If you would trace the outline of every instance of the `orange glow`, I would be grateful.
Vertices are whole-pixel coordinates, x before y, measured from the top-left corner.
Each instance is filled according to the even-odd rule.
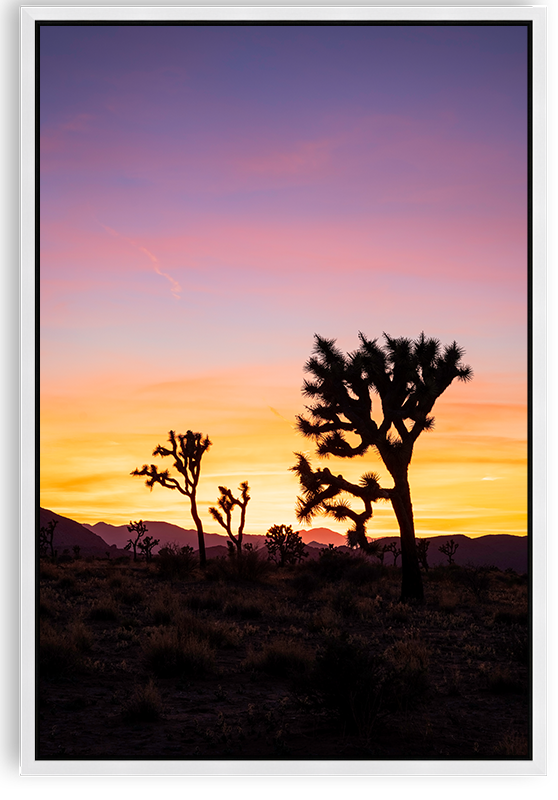
[[[293,451],[314,452],[311,441],[303,439],[294,429],[295,414],[303,410],[298,384],[301,368],[283,364],[283,370],[245,369],[197,376],[186,380],[148,383],[108,374],[84,385],[59,386],[57,395],[49,385],[42,398],[41,505],[82,522],[122,524],[132,519],[159,519],[193,528],[187,498],[156,485],[151,493],[140,479],[129,473],[146,462],[172,468],[170,460],[150,455],[157,444],[165,444],[170,427],[182,433],[189,427],[208,435],[214,444],[204,457],[199,488],[199,508],[208,532],[220,532],[206,510],[217,501],[219,484],[236,490],[243,479],[249,481],[252,500],[248,507],[246,533],[265,533],[271,525],[285,523],[300,529],[293,512],[299,485],[289,469],[294,462]],[[527,534],[526,409],[520,402],[506,405],[484,402],[481,380],[476,393],[473,384],[450,387],[435,407],[437,428],[418,439],[410,471],[417,535],[510,533]],[[353,480],[369,469],[380,474],[382,485],[392,485],[380,459],[371,453],[353,461],[329,460],[328,465]],[[389,503],[378,503],[368,531],[371,536],[393,535],[399,531]],[[318,516],[312,524],[344,532],[343,524]],[[452,402],[469,394],[472,403]]]

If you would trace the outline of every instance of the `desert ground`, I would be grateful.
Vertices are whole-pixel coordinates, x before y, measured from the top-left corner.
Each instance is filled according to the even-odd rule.
[[[40,559],[38,609],[40,626],[37,755],[39,759],[245,760],[444,759],[522,759],[530,756],[530,647],[527,575],[486,567],[438,566],[424,572],[425,604],[400,604],[400,570],[365,557],[328,548],[315,560],[280,568],[253,551],[242,558],[214,558],[200,571],[192,552],[178,551],[148,563],[122,558],[73,557]]]

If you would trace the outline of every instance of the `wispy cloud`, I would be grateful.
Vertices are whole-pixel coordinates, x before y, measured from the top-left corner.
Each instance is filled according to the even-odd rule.
[[[174,297],[180,299],[182,290],[180,284],[170,275],[161,269],[159,259],[150,251],[144,246],[118,232],[107,226],[103,225],[102,227],[111,235],[127,241],[129,244],[143,253],[149,258],[153,266],[154,271],[159,275],[167,279],[171,285],[171,291]]]

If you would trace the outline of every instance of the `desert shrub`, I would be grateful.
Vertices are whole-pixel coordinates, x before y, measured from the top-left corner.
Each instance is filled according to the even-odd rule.
[[[320,584],[317,576],[312,572],[306,568],[302,568],[296,572],[290,581],[290,585],[300,594],[305,596],[309,595],[318,589]]]
[[[454,589],[443,584],[439,589],[437,595],[437,604],[440,611],[447,613],[454,613],[459,605],[459,597]]]
[[[504,625],[527,625],[528,621],[528,612],[525,610],[499,610],[494,615],[494,623]]]
[[[357,597],[355,601],[354,615],[359,619],[366,620],[376,620],[381,612],[382,606],[382,599],[377,595],[376,597]]]
[[[123,582],[122,586],[114,590],[114,597],[117,601],[126,605],[136,605],[144,601],[145,597],[144,593],[138,588],[127,582]]]
[[[331,605],[333,609],[345,617],[353,617],[357,615],[357,610],[355,601],[356,599],[354,590],[344,579],[343,582],[338,585],[332,593],[331,598]]]
[[[39,615],[42,617],[55,617],[60,612],[61,608],[57,594],[48,586],[40,589],[39,604]]]
[[[93,634],[83,621],[79,620],[71,624],[68,629],[68,634],[70,639],[80,652],[86,652],[91,649],[93,642]]]
[[[59,578],[61,573],[60,569],[53,563],[49,561],[45,558],[40,558],[40,568],[39,573],[40,579],[45,580],[55,580]]]
[[[194,636],[200,639],[205,639],[211,644],[217,646],[233,647],[238,645],[242,637],[242,633],[236,624],[232,624],[219,620],[213,620],[191,614],[186,611],[177,621],[177,629],[180,636]]]
[[[398,641],[386,649],[383,657],[388,668],[383,688],[385,698],[389,706],[401,709],[406,709],[418,698],[425,693],[429,686],[428,670],[430,653],[428,647],[418,638],[410,637]]]
[[[447,671],[444,671],[444,676],[443,683],[445,690],[449,696],[459,696],[462,692],[463,681],[460,669],[456,666],[452,664]]]
[[[504,639],[502,643],[501,648],[505,657],[525,666],[528,665],[531,655],[531,641],[530,636],[525,627],[522,626],[517,628],[513,628]]]
[[[221,587],[215,587],[210,590],[205,589],[198,591],[194,594],[187,596],[184,601],[186,606],[193,610],[198,610],[221,611],[226,603],[231,592],[221,590]]]
[[[353,585],[360,586],[370,585],[378,580],[382,573],[381,567],[377,564],[373,563],[368,559],[364,557],[358,558],[353,558],[353,563],[349,565],[344,578]]]
[[[454,581],[463,586],[475,597],[478,602],[485,602],[488,598],[488,594],[490,587],[490,573],[493,568],[489,567],[468,565],[467,567],[453,569],[451,573]]]
[[[494,694],[501,695],[519,693],[525,691],[526,687],[524,683],[514,676],[508,667],[501,665],[496,665],[481,669],[485,684],[488,690]]]
[[[91,621],[117,621],[119,617],[119,614],[113,598],[107,597],[101,597],[96,602],[91,609],[88,616]]]
[[[76,594],[81,592],[81,590],[78,586],[75,579],[72,575],[65,574],[57,581],[56,586],[57,590],[69,594]]]
[[[384,674],[381,659],[374,655],[362,639],[341,634],[329,636],[318,650],[311,684],[313,692],[317,693],[321,704],[334,714],[343,731],[356,734],[366,739],[370,736],[381,707]]]
[[[277,677],[287,677],[309,673],[314,660],[314,654],[308,647],[293,639],[277,639],[265,644],[261,650],[257,651],[250,649],[244,663],[247,668],[258,670]]]
[[[408,604],[399,602],[397,603],[392,603],[389,608],[388,613],[388,617],[391,622],[402,624],[408,623],[411,618],[411,611]]]
[[[158,690],[151,679],[147,685],[136,687],[132,694],[124,704],[122,708],[122,716],[125,721],[133,723],[144,722],[155,722],[162,716],[163,706],[161,696]]]
[[[80,624],[76,624],[65,631],[59,631],[47,623],[41,623],[39,643],[39,667],[41,675],[53,677],[65,675],[80,670],[84,665],[83,653],[91,647],[91,637]]]
[[[239,555],[235,553],[228,557],[220,557],[208,560],[204,573],[207,580],[240,581],[255,583],[263,581],[271,571],[272,565],[262,556],[258,550],[245,550]]]
[[[340,614],[327,605],[325,607],[316,612],[311,616],[308,627],[311,632],[334,631],[341,625],[342,619]]]
[[[497,757],[510,757],[515,758],[528,757],[529,753],[529,741],[526,735],[515,732],[510,732],[505,735],[495,747],[493,753]]]
[[[249,619],[260,619],[263,614],[264,599],[260,598],[237,596],[233,596],[224,604],[223,612],[228,616],[237,617],[244,620]]]
[[[176,542],[170,542],[161,547],[155,559],[156,568],[160,577],[174,579],[183,579],[191,577],[195,572],[198,566],[198,558],[194,554],[194,549],[188,545],[180,547]]]
[[[178,612],[178,601],[177,596],[165,590],[155,594],[149,605],[149,609],[154,625],[169,625],[175,618]]]
[[[312,563],[315,574],[328,581],[337,581],[342,579],[352,564],[354,557],[351,553],[333,548],[325,548],[320,551],[318,560]]]
[[[206,639],[201,638],[191,633],[183,633],[179,630],[159,629],[154,632],[143,647],[145,664],[159,677],[202,676],[215,671],[215,652]]]

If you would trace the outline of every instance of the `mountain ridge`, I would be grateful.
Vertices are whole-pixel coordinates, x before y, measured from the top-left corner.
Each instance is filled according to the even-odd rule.
[[[431,543],[428,552],[428,563],[431,567],[448,563],[447,557],[438,550],[451,538],[459,545],[453,560],[457,565],[494,566],[503,570],[509,568],[524,574],[528,568],[528,537],[514,536],[510,534],[487,534],[483,536],[472,538],[462,534],[445,534],[426,537]],[[40,524],[45,526],[52,517],[58,521],[54,536],[54,547],[60,552],[78,545],[83,555],[96,555],[104,557],[108,550],[113,556],[130,553],[123,548],[130,536],[126,525],[115,526],[101,521],[93,524],[87,523],[82,524],[47,509],[40,508]],[[161,540],[155,552],[168,542],[175,542],[180,546],[190,545],[196,551],[199,545],[197,531],[162,521],[146,521],[148,534]],[[298,531],[309,551],[310,557],[317,557],[321,549],[332,544],[347,550],[345,536],[326,528],[314,528]],[[206,549],[215,548],[214,552],[227,552],[216,548],[225,548],[229,539],[225,534],[205,533]],[[242,541],[263,549],[265,541],[265,535],[245,534]],[[382,545],[400,541],[397,535],[374,539]],[[387,553],[384,559],[386,566],[393,562],[393,554]]]

